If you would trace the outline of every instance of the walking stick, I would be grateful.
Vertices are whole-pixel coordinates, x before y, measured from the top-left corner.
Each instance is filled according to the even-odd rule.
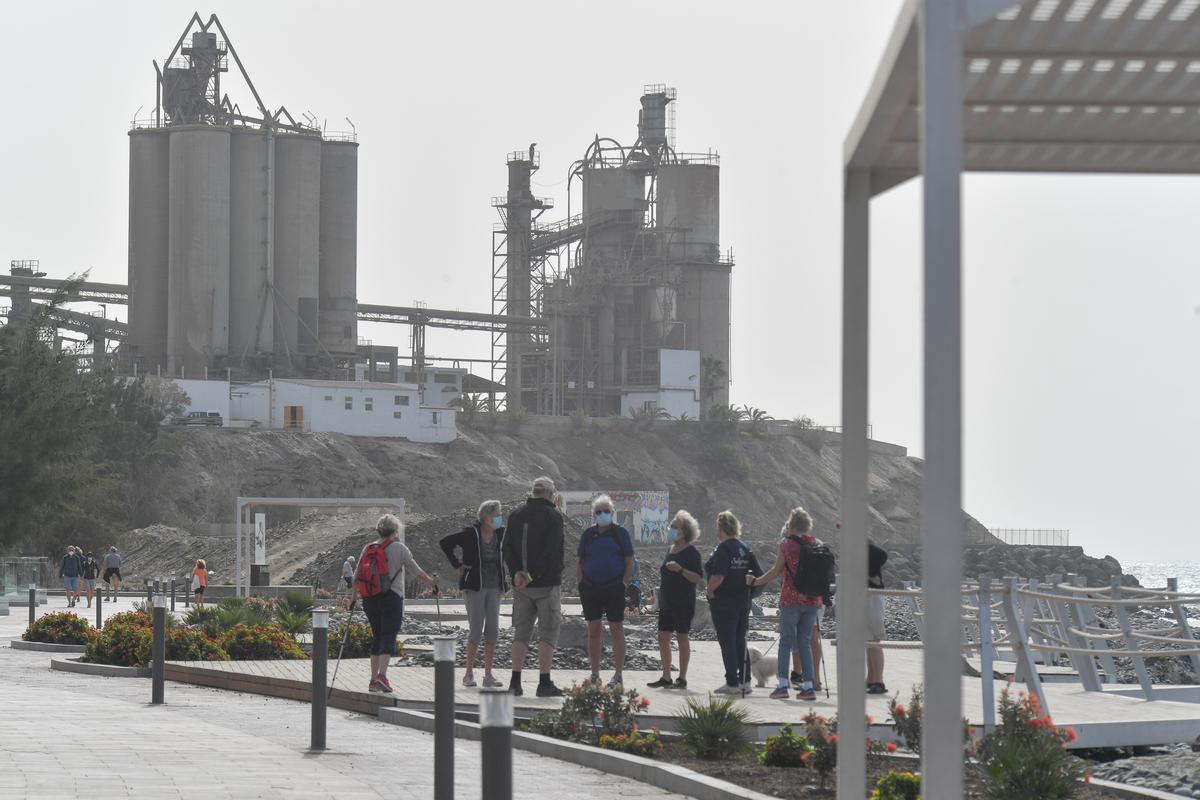
[[[354,603],[353,600],[348,608],[346,621],[343,626],[343,635],[338,654],[332,679],[327,691],[327,701],[331,695],[336,681],[337,673],[347,640],[353,613]]]
[[[827,670],[822,652],[821,662],[820,666],[824,675],[823,685],[828,699],[830,698],[830,691]]]

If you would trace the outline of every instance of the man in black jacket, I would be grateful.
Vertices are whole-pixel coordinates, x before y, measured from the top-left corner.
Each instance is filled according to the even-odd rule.
[[[561,623],[560,587],[564,562],[564,533],[563,518],[555,503],[556,495],[552,479],[543,476],[535,479],[528,501],[510,514],[503,544],[504,560],[512,577],[513,591],[512,621],[514,632],[510,689],[515,695],[522,695],[521,670],[525,660],[535,620],[538,627],[540,676],[537,691],[539,697],[562,696],[562,691],[552,682],[550,674],[553,655]]]

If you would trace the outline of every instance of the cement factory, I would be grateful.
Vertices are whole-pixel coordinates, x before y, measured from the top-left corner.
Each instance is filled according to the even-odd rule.
[[[491,200],[500,217],[493,233],[491,309],[470,312],[359,303],[357,295],[357,190],[359,147],[356,134],[328,131],[315,117],[267,107],[216,14],[204,20],[196,13],[165,59],[156,63],[153,117],[135,121],[129,134],[128,285],[76,282],[47,277],[32,260],[12,260],[10,275],[0,277],[0,295],[11,297],[6,323],[19,325],[49,299],[59,298],[52,315],[60,346],[76,355],[82,367],[226,384],[234,396],[238,386],[285,380],[328,386],[366,382],[381,387],[413,388],[420,408],[445,411],[461,392],[489,397],[493,406],[549,415],[623,415],[650,411],[697,418],[710,406],[729,403],[731,255],[719,248],[719,156],[675,149],[675,89],[661,84],[644,87],[633,140],[597,135],[568,166],[566,215],[547,219],[554,202],[531,193],[531,176],[542,167],[536,145],[507,155],[507,193]],[[451,358],[425,359],[425,329],[430,327],[485,332],[491,336],[490,375],[470,375]],[[358,321],[389,322],[411,327],[409,352],[359,340]],[[128,304],[128,323],[69,309],[73,302]],[[221,88],[232,64],[254,103],[244,109]],[[295,423],[297,411],[267,415]]]

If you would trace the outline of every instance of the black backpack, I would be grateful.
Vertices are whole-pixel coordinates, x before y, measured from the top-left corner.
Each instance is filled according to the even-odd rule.
[[[824,597],[829,594],[836,577],[836,560],[832,551],[825,543],[806,544],[797,537],[789,536],[788,538],[800,544],[801,549],[796,572],[792,573],[785,560],[784,566],[797,592],[810,597]]]

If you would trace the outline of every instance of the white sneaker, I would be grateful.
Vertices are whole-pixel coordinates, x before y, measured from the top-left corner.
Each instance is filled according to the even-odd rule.
[[[753,682],[747,681],[741,685],[740,690],[743,694],[749,694],[753,692],[754,687]]]
[[[740,689],[734,686],[730,686],[727,684],[723,684],[712,693],[721,695],[740,694]]]

